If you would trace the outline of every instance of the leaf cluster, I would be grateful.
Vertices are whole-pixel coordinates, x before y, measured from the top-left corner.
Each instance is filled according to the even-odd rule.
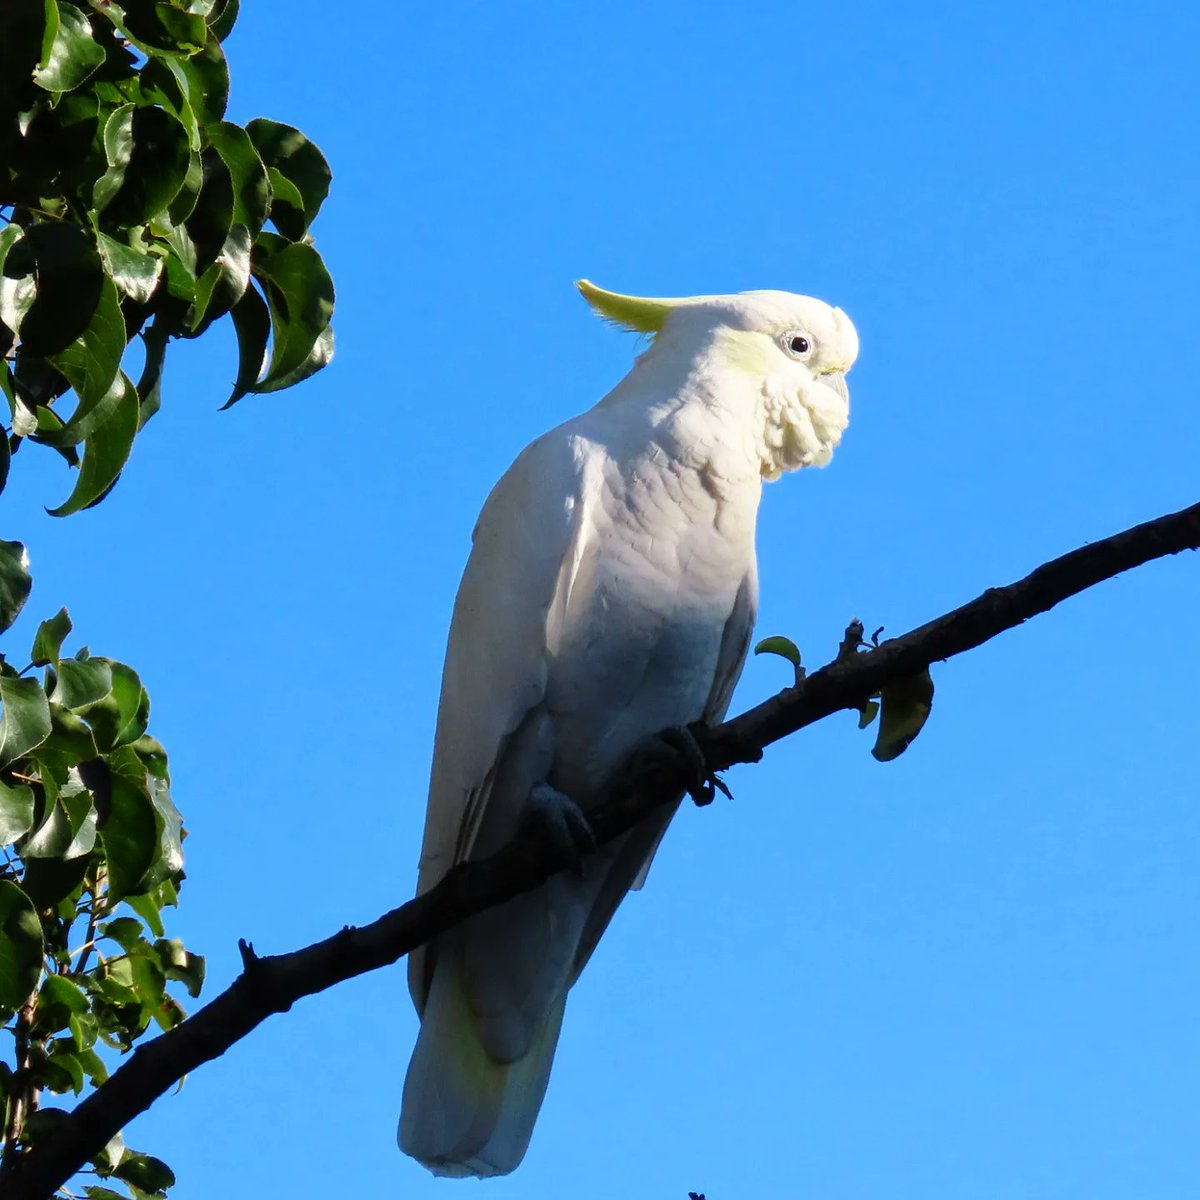
[[[927,666],[914,675],[895,680],[879,691],[871,693],[858,705],[860,729],[867,728],[882,711],[876,742],[871,752],[876,761],[887,762],[899,757],[919,734],[931,711],[934,685]],[[793,664],[796,688],[801,685],[805,677],[799,650],[791,639],[780,634],[760,640],[754,647],[754,654],[772,654],[786,659]],[[839,650],[838,661],[844,661],[870,649],[878,649],[880,629],[874,633],[869,646],[864,640],[864,628],[861,621],[854,619],[847,628]]]
[[[26,440],[51,447],[79,470],[73,491],[52,513],[64,516],[99,502],[118,479],[139,430],[158,408],[166,347],[172,338],[195,338],[227,314],[237,331],[239,363],[227,406],[248,393],[283,389],[319,371],[332,357],[334,287],[308,232],[331,183],[329,167],[317,147],[292,126],[261,118],[241,126],[224,119],[230,79],[222,44],[237,16],[238,0],[4,0],[0,13],[0,228],[0,383],[11,411],[11,434],[0,442],[0,488],[7,478],[11,454]]]
[[[183,822],[170,797],[167,754],[147,730],[150,702],[136,672],[126,664],[81,650],[68,657],[62,647],[73,626],[65,609],[40,624],[23,671],[0,658],[0,1021],[14,1035],[16,1065],[0,1064],[0,1109],[6,1140],[6,1163],[55,1129],[64,1112],[35,1106],[39,1092],[78,1095],[108,1079],[105,1051],[126,1052],[151,1025],[168,1030],[184,1019],[183,1007],[167,986],[174,980],[196,997],[204,979],[204,960],[165,933],[161,912],[176,902],[183,875]],[[123,1181],[132,1196],[159,1195],[174,1179],[159,1160],[127,1150],[117,1140],[92,1162],[96,1173]],[[21,544],[0,543],[0,632],[12,624],[30,588]],[[112,1197],[112,1189],[88,1185],[89,1196]]]

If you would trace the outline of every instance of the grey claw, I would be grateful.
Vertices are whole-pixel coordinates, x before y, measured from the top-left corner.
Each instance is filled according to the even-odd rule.
[[[555,846],[566,856],[577,873],[582,873],[582,859],[597,849],[597,843],[589,821],[581,808],[568,796],[544,782],[534,786],[530,794],[530,814]]]
[[[676,761],[682,761],[686,776],[684,787],[696,806],[705,806],[713,802],[717,789],[731,799],[729,788],[709,769],[699,742],[690,727],[679,726],[665,729],[651,738],[647,749],[650,755],[654,755],[656,746],[670,754]]]

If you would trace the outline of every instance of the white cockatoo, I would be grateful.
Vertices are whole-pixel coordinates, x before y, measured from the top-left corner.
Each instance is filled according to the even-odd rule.
[[[595,406],[538,438],[520,454],[485,501],[455,605],[444,669],[418,891],[428,891],[455,863],[492,854],[534,819],[587,846],[586,814],[639,746],[661,729],[722,720],[744,662],[756,613],[755,523],[762,483],[794,468],[827,464],[849,421],[845,375],[859,350],[855,327],[842,311],[815,299],[776,290],[670,299],[621,296],[580,280],[579,290],[601,317],[654,338],[629,374]],[[628,889],[639,887],[675,806],[670,804],[600,850],[581,850],[579,867],[461,924],[410,956],[408,982],[422,1025],[405,1084],[398,1139],[402,1149],[442,1176],[490,1176],[511,1172],[523,1158],[545,1092],[568,993]]]

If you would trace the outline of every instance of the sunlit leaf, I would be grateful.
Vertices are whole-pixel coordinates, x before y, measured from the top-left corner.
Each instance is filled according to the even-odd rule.
[[[32,827],[34,816],[34,797],[32,789],[27,785],[11,786],[0,780],[0,845],[10,844]]]
[[[255,276],[265,281],[271,318],[273,345],[270,367],[266,376],[250,390],[257,392],[272,391],[309,358],[320,335],[329,325],[334,305],[333,284],[318,253],[309,245],[260,235],[260,243],[256,245],[253,263]]]
[[[182,981],[185,985],[189,995],[195,998],[199,997],[205,977],[206,965],[204,957],[187,951],[180,939],[159,939],[155,941],[154,946],[167,979]]]
[[[105,50],[93,40],[90,24],[85,14],[72,4],[46,0],[46,16],[54,15],[53,22],[47,20],[47,38],[44,43],[41,63],[33,73],[33,81],[40,87],[53,92],[69,91],[80,86],[98,69],[105,59]]]
[[[30,593],[32,582],[29,572],[29,560],[24,544],[0,539],[0,632],[11,626],[22,609]]]
[[[113,112],[106,122],[103,137],[108,169],[94,187],[93,200],[106,222],[124,225],[140,224],[163,212],[182,187],[187,176],[191,152],[187,131],[178,119],[161,108],[126,105]]]
[[[112,671],[108,661],[100,658],[89,658],[83,661],[76,659],[62,659],[57,666],[57,680],[49,700],[73,711],[83,709],[108,696],[112,689],[113,682]]]
[[[63,642],[72,629],[72,623],[65,607],[56,614],[40,623],[31,652],[31,661],[36,667],[51,664],[57,665]]]
[[[57,508],[48,510],[53,516],[66,516],[97,503],[115,482],[128,458],[139,423],[139,400],[136,388],[123,372],[117,377],[121,387],[118,401],[104,425],[92,432],[87,441],[76,485],[68,499]]]
[[[119,290],[125,295],[141,304],[147,303],[154,293],[163,269],[163,262],[160,256],[136,249],[103,233],[97,233],[98,248],[106,270]]]
[[[238,339],[239,355],[238,369],[233,391],[223,407],[228,408],[252,390],[260,377],[266,362],[268,342],[271,330],[271,319],[267,304],[252,284],[230,312]]]
[[[46,858],[69,860],[90,853],[95,845],[98,815],[87,790],[79,789],[73,792],[64,791],[50,808],[44,821],[20,846],[22,856],[27,859]]]
[[[144,786],[140,787],[128,779],[114,774],[111,783],[111,810],[100,830],[100,839],[103,845],[110,874],[110,895],[114,900],[142,891],[141,884],[159,855],[160,829],[153,804]]]
[[[104,0],[104,12],[132,42],[146,53],[189,56],[202,48],[207,36],[207,27],[203,17],[161,0]]]
[[[89,662],[105,664],[111,673],[111,690],[96,702],[82,709],[81,714],[93,731],[96,744],[101,751],[108,751],[136,740],[144,734],[148,722],[150,706],[148,695],[136,672],[125,664],[105,658],[93,658]]]
[[[891,761],[903,753],[920,732],[930,713],[934,691],[934,687],[928,668],[910,678],[896,682],[882,689],[880,724],[876,744],[871,752],[878,761]]]
[[[159,1159],[152,1156],[140,1154],[129,1154],[121,1160],[114,1172],[115,1176],[145,1192],[161,1192],[175,1185],[175,1176],[168,1166]]]
[[[784,658],[792,664],[794,673],[794,679],[797,684],[802,680],[804,673],[801,663],[801,658],[799,650],[793,641],[785,636],[776,635],[761,640],[754,646],[754,655],[767,654],[777,655]]]
[[[160,408],[163,367],[169,338],[166,326],[156,319],[141,335],[145,348],[144,368],[136,386],[139,399],[139,431]]]
[[[247,132],[237,125],[227,122],[219,122],[206,131],[215,149],[228,170],[231,179],[233,205],[230,220],[244,225],[255,235],[261,229],[271,208],[272,190],[267,169]]]
[[[36,279],[36,293],[18,323],[23,351],[31,356],[44,356],[58,353],[75,341],[88,325],[100,298],[104,272],[97,248],[88,234],[77,225],[61,222],[47,222],[29,227],[21,238],[12,245],[5,258],[0,286],[0,319],[11,328],[11,289],[20,289],[26,280]]]
[[[0,703],[4,707],[0,717],[0,767],[6,766],[35,748],[49,735],[51,728],[49,703],[46,694],[36,679],[0,677]]]
[[[116,287],[107,276],[103,280],[97,305],[87,327],[73,343],[49,359],[69,382],[79,398],[79,406],[59,431],[39,431],[40,439],[53,446],[75,445],[89,437],[110,420],[120,400],[121,383],[118,379],[119,364],[125,348],[126,331]]]
[[[197,282],[195,302],[190,324],[192,330],[226,313],[244,295],[250,279],[250,258],[251,240],[250,233],[244,225],[234,223],[218,256]]]
[[[332,174],[323,154],[301,131],[289,125],[262,118],[248,122],[246,129],[265,164],[276,169],[294,185],[302,199],[304,227],[312,222],[328,193]]]
[[[237,18],[239,9],[239,0],[217,0],[207,19],[213,36],[223,42],[228,36]]]

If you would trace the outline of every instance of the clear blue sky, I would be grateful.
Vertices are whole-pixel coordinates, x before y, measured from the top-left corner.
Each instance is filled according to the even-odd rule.
[[[142,670],[188,826],[188,883],[172,928],[209,958],[211,992],[232,979],[239,935],[265,952],[289,949],[396,905],[412,890],[448,612],[479,503],[530,437],[595,401],[627,369],[637,342],[594,321],[570,285],[581,274],[615,290],[674,295],[773,287],[816,294],[847,309],[862,334],[850,429],[830,468],[786,477],[763,496],[760,634],[788,633],[813,666],[828,658],[850,616],[896,635],[1063,550],[1198,499],[1200,187],[1196,8],[1179,3],[538,5],[246,3],[230,49],[235,120],[264,114],[299,125],[325,149],[336,180],[315,234],[338,283],[336,363],[312,383],[217,414],[234,370],[228,335],[175,349],[164,403],[110,500],[62,523],[40,514],[68,492],[66,472],[23,453],[14,465],[5,535],[29,541],[37,584],[23,628],[68,603],[81,640]],[[1200,871],[1195,708],[1200,561],[1190,554],[1113,581],[938,671],[934,718],[907,756],[881,766],[847,714],[825,722],[730,776],[737,800],[680,813],[643,893],[626,902],[572,997],[547,1102],[524,1167],[491,1185],[435,1181],[394,1148],[394,1126],[415,1024],[400,966],[303,1003],[194,1076],[127,1132],[179,1172],[178,1200],[252,1195],[682,1200],[690,1188],[717,1200],[1172,1200],[1200,1193]],[[785,664],[752,662],[733,705],[744,708],[785,683]]]

